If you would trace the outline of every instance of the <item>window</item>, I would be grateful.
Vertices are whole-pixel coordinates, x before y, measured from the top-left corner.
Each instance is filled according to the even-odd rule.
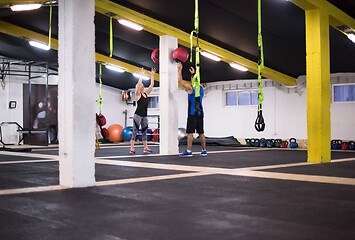
[[[251,101],[251,105],[258,105],[258,91],[252,91],[251,94],[252,96]]]
[[[251,98],[250,94],[251,96],[250,92],[246,91],[242,91],[238,92],[238,105],[250,105],[250,99]]]
[[[334,85],[333,90],[333,102],[354,102],[355,100],[355,85]]]
[[[148,97],[149,102],[148,104],[148,108],[159,108],[159,97],[157,96],[151,96],[153,97]]]
[[[237,105],[237,92],[226,92],[226,105],[229,106]]]
[[[256,90],[250,90],[248,91],[236,91],[226,92],[226,106],[249,105],[257,105],[258,103],[258,91]]]

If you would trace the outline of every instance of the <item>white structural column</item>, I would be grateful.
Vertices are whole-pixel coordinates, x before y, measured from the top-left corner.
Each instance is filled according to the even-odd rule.
[[[177,98],[178,84],[178,73],[176,64],[172,58],[172,54],[174,50],[178,47],[178,43],[177,38],[170,36],[166,35],[160,37],[159,56],[160,84],[160,95],[159,99],[160,117],[160,154],[178,154],[179,151],[178,146],[178,102]]]
[[[95,185],[95,165],[94,161],[95,141],[95,69],[95,53],[94,46],[95,42],[94,29],[94,0],[59,0],[59,68],[58,99],[59,105],[58,109],[59,135],[59,157],[60,185],[68,187],[86,187]]]

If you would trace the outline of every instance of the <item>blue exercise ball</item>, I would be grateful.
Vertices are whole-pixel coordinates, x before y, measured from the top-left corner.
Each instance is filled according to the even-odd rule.
[[[130,141],[131,139],[133,128],[134,127],[129,126],[125,128],[124,128],[122,132],[122,137],[124,141]]]

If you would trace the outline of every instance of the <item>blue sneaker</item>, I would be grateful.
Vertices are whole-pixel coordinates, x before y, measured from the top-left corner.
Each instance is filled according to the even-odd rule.
[[[200,154],[202,156],[207,156],[207,151],[206,150],[202,150]]]
[[[179,154],[180,157],[192,157],[193,156],[192,152],[188,152],[186,149],[183,153]]]

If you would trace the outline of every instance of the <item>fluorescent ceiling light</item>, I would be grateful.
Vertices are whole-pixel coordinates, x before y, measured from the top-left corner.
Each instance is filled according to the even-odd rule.
[[[139,31],[143,30],[144,27],[140,25],[125,19],[119,19],[118,22],[123,25],[133,29]]]
[[[18,4],[14,5],[10,7],[12,11],[25,11],[37,9],[41,7],[41,4]]]
[[[122,68],[115,65],[113,65],[109,64],[105,66],[106,68],[114,71],[122,73],[123,72],[124,72],[126,71]]]
[[[202,55],[215,61],[221,61],[221,57],[220,59],[219,57],[207,52],[203,51],[202,50],[201,55]]]
[[[133,76],[137,78],[141,78],[141,76],[143,80],[147,80],[151,79],[147,76],[136,73],[133,73]]]
[[[31,40],[30,42],[29,40],[29,44],[32,46],[48,51],[50,48],[48,45],[35,41]]]
[[[230,62],[232,63],[229,63],[230,66],[236,69],[244,72],[248,71],[248,68],[247,68],[236,63]]]
[[[354,44],[355,42],[355,34],[353,33],[348,33],[347,36]]]

